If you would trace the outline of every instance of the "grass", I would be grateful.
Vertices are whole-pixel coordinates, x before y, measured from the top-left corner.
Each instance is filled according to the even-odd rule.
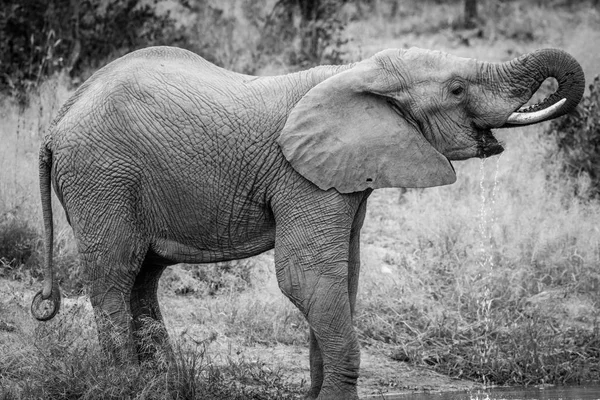
[[[304,318],[292,304],[280,293],[275,280],[272,258],[272,251],[258,258],[198,267],[185,265],[167,270],[161,281],[161,291],[164,295],[165,301],[164,309],[182,307],[193,307],[197,305],[190,322],[211,328],[201,333],[206,336],[214,335],[240,338],[241,345],[273,345],[277,344],[302,345],[308,340],[308,326]],[[183,327],[183,332],[188,332],[185,321],[173,320],[172,325]],[[243,289],[239,279],[240,274],[253,284],[245,283]]]
[[[260,360],[250,360],[238,355],[223,356],[210,354],[211,338],[201,342],[195,342],[184,335],[179,335],[174,341],[169,363],[164,351],[155,361],[140,365],[115,366],[101,351],[96,339],[95,326],[88,306],[83,302],[75,302],[50,323],[37,325],[31,335],[23,334],[20,350],[7,352],[0,365],[0,399],[70,399],[79,398],[126,399],[130,398],[145,399],[295,399],[299,388],[289,383],[281,371],[273,369]]]
[[[362,235],[362,272],[355,323],[364,349],[383,348],[393,359],[434,369],[449,376],[499,384],[576,383],[597,378],[600,367],[599,299],[600,265],[600,202],[576,197],[573,189],[586,184],[585,180],[562,175],[552,140],[545,135],[547,124],[497,132],[508,150],[499,158],[454,163],[459,180],[452,186],[419,190],[384,189],[372,194]],[[32,291],[39,289],[41,220],[37,184],[37,149],[45,128],[70,91],[67,81],[57,76],[44,84],[25,109],[4,100],[0,112],[0,276],[17,280],[21,286],[0,295],[0,368],[0,399],[25,398],[237,398],[286,398],[305,390],[306,370],[295,369],[297,354],[272,362],[251,355],[279,346],[306,347],[307,323],[278,290],[269,253],[237,264],[204,267],[180,266],[168,269],[160,284],[161,305],[175,345],[176,363],[165,368],[132,367],[124,375],[107,364],[98,348],[90,309],[74,302],[49,323],[35,324],[26,313]],[[456,6],[442,5],[400,10],[396,20],[390,18],[383,7],[352,21],[344,32],[353,37],[345,52],[348,61],[364,58],[383,48],[415,45],[487,60],[504,60],[539,47],[556,46],[569,50],[582,64],[589,80],[596,73],[600,60],[590,44],[600,38],[597,28],[598,13],[583,9],[552,9],[524,2],[509,2],[503,10],[483,10],[494,17],[484,24],[481,38],[453,28],[461,16]],[[73,295],[82,289],[72,234],[55,197],[56,261],[62,285]],[[234,42],[225,49],[237,55]]]

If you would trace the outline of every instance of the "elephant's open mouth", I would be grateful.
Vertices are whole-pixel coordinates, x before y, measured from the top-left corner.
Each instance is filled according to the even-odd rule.
[[[477,129],[477,157],[484,158],[502,153],[505,149],[503,147],[493,135],[490,129]]]

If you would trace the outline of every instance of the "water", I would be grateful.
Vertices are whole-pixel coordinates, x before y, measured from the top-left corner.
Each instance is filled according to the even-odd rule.
[[[493,300],[490,293],[490,289],[487,283],[491,279],[494,266],[494,256],[495,244],[492,231],[496,223],[496,209],[495,204],[498,185],[498,177],[500,157],[497,157],[493,182],[491,188],[486,183],[485,158],[481,159],[480,170],[480,183],[479,181],[481,203],[479,215],[479,225],[480,245],[478,258],[479,270],[478,279],[483,280],[485,283],[483,292],[479,294],[477,299],[478,313],[479,318],[483,321],[483,333],[482,338],[477,347],[479,354],[482,363],[487,364],[491,355],[493,345],[489,343],[490,317]],[[490,384],[485,375],[481,376],[483,384]]]
[[[596,384],[591,385],[569,386],[556,386],[539,388],[537,387],[520,387],[502,388],[484,389],[465,392],[421,393],[412,394],[392,395],[376,396],[368,397],[369,400],[375,400],[379,399],[384,400],[600,400],[600,385]]]
[[[480,183],[479,181],[481,203],[479,215],[480,251],[480,265],[489,267],[489,271],[493,271],[494,263],[493,254],[494,244],[492,231],[495,225],[497,219],[496,212],[496,197],[498,189],[498,178],[501,155],[496,158],[495,170],[493,182],[491,186],[486,188],[486,175],[485,170],[486,158],[481,159],[480,168]]]

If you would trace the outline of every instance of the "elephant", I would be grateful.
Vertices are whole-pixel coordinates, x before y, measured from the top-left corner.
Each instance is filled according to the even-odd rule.
[[[369,195],[380,187],[429,187],[453,184],[457,178],[451,161],[489,157],[504,151],[490,129],[539,123],[572,111],[582,98],[586,79],[576,59],[560,49],[541,49],[502,63],[486,62],[419,48],[384,50],[360,62],[335,66],[321,66],[285,75],[259,77],[235,73],[211,64],[193,52],[173,47],[152,47],[131,52],[95,72],[60,109],[43,139],[38,159],[45,245],[44,284],[31,305],[32,315],[40,321],[51,319],[60,308],[60,296],[52,265],[53,231],[51,196],[52,186],[72,228],[88,286],[88,292],[96,319],[109,321],[98,329],[103,348],[119,362],[135,363],[151,355],[141,346],[139,334],[146,321],[163,322],[157,296],[157,284],[165,267],[178,263],[210,263],[250,257],[274,248],[276,277],[281,291],[302,312],[309,325],[309,357],[311,382],[307,399],[356,399],[360,358],[359,345],[352,321],[356,302],[360,263],[360,234]],[[558,90],[529,108],[524,106],[547,77],[558,80]],[[158,343],[169,343],[165,329],[152,338]]]

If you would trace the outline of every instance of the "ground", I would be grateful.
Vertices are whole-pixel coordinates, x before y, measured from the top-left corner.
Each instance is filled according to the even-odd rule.
[[[306,386],[310,380],[307,343],[289,344],[246,344],[244,338],[238,336],[230,337],[218,334],[215,338],[213,327],[185,321],[194,321],[197,316],[197,309],[190,306],[191,302],[200,309],[203,300],[169,294],[163,291],[161,300],[165,316],[172,338],[180,336],[184,333],[198,341],[202,341],[213,335],[209,348],[210,356],[225,363],[229,359],[262,363],[264,368],[271,370],[280,370],[291,383]],[[381,344],[377,346],[363,346],[361,350],[361,376],[359,380],[359,393],[361,397],[386,393],[403,393],[433,391],[452,391],[473,389],[482,385],[466,380],[454,379],[424,368],[413,366],[405,362],[397,361],[392,358],[395,346]],[[0,306],[0,352],[13,353],[33,346],[32,336],[38,323],[33,318],[28,311],[36,285],[31,286],[25,282],[12,280],[0,279],[0,292],[5,295]],[[77,305],[83,304],[87,314],[84,318],[93,325],[89,300],[83,297],[65,299],[61,313],[66,314]]]

